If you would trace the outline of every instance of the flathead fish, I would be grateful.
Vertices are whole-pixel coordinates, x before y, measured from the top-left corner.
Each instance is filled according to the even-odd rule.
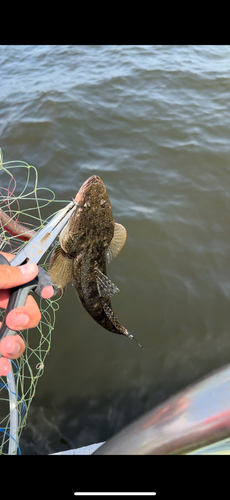
[[[52,255],[48,272],[54,284],[63,289],[72,279],[73,286],[80,301],[90,316],[104,328],[111,332],[124,335],[134,340],[142,347],[119,321],[112,308],[110,298],[120,290],[108,278],[106,272],[106,257],[109,262],[118,255],[125,243],[127,234],[125,228],[120,224],[114,222],[111,205],[104,183],[98,176],[91,176],[81,187],[75,198],[76,208],[67,225],[62,231],[59,238],[59,243]]]
[[[134,340],[139,346],[143,348],[128,331],[125,327],[121,325],[112,308],[110,297],[120,291],[108,278],[106,272],[106,261],[111,262],[119,253],[125,243],[127,234],[125,228],[120,224],[114,222],[111,205],[104,183],[98,176],[92,176],[84,183],[75,197],[76,209],[72,215],[67,226],[62,231],[59,238],[59,244],[52,253],[48,272],[56,288],[63,290],[71,280],[78,298],[90,316],[104,328],[111,332],[124,335]],[[30,240],[36,233],[11,218],[0,208],[0,221],[3,227],[12,235],[24,241]]]

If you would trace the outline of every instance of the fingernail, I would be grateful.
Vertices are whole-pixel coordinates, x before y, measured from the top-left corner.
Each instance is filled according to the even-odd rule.
[[[28,263],[19,267],[23,275],[24,274],[29,274],[34,273],[35,269],[35,264],[33,263]]]
[[[29,322],[29,318],[26,314],[22,313],[17,313],[19,314],[15,314],[15,316],[11,323],[15,324],[13,325],[18,327],[20,326],[24,326]]]
[[[9,349],[7,351],[9,355],[15,355],[20,351],[21,347],[19,343],[15,342],[14,342],[12,347]]]
[[[54,291],[53,287],[49,285],[50,286],[45,287],[42,291],[41,293],[42,297],[42,298],[46,299],[50,298],[54,295]]]

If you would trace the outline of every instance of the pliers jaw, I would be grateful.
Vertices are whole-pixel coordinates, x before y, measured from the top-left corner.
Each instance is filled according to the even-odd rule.
[[[62,209],[40,230],[38,232],[23,248],[15,257],[11,262],[11,266],[17,266],[30,261],[31,262],[38,263],[47,251],[61,231],[65,226],[68,222],[71,216],[74,212],[76,208],[76,204],[72,202]]]

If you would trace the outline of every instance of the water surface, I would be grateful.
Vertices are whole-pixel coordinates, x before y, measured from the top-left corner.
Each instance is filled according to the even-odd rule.
[[[107,332],[94,322],[79,303],[71,285],[62,301],[52,338],[52,347],[29,414],[28,423],[21,439],[22,453],[46,454],[105,440],[134,418],[193,381],[228,362],[230,357],[230,165],[230,48],[222,46],[0,46],[0,140],[5,160],[23,160],[38,167],[40,186],[52,187],[59,199],[72,199],[85,179],[94,174],[99,175],[106,185],[111,201],[115,220],[126,227],[128,235],[126,245],[118,256],[108,267],[108,276],[120,289],[120,293],[111,299],[114,309],[121,322],[146,349],[142,350],[129,339]]]

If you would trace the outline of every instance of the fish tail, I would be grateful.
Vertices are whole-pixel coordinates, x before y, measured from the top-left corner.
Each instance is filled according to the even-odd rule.
[[[145,348],[138,342],[136,340],[132,334],[124,327],[120,324],[118,318],[117,318],[112,310],[104,300],[103,302],[103,308],[107,316],[111,322],[115,327],[117,329],[117,333],[123,334],[124,335],[133,340],[143,349]]]
[[[130,338],[135,341],[138,345],[140,347],[143,349],[145,349],[145,347],[140,344],[134,337],[132,334],[125,329],[126,330],[126,334],[124,331],[124,335],[128,336]]]

